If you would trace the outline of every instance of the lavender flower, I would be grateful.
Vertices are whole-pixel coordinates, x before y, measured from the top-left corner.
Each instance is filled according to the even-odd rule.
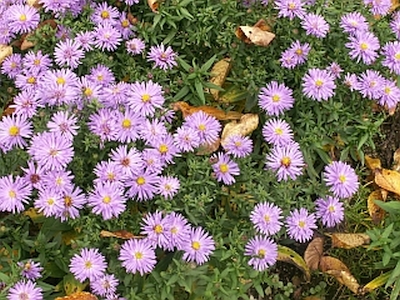
[[[165,246],[166,250],[173,251],[176,246],[176,250],[183,250],[185,243],[188,241],[190,232],[190,226],[187,221],[182,215],[178,213],[172,212],[164,217],[166,225],[168,224],[169,233],[168,234],[168,242]]]
[[[400,39],[400,15],[398,11],[394,13],[389,25],[390,27],[390,28],[395,35],[396,37],[396,39]]]
[[[36,52],[36,53],[32,51],[29,51],[24,57],[22,61],[23,63],[24,68],[35,73],[40,73],[46,71],[51,67],[52,63],[52,61],[48,54],[43,55],[41,50],[40,50]]]
[[[347,164],[343,162],[339,161],[335,161],[325,167],[323,176],[326,183],[330,190],[336,197],[343,198],[348,198],[352,196],[357,192],[359,185],[358,178],[353,168]]]
[[[394,109],[396,107],[400,100],[400,90],[397,86],[396,82],[391,80],[385,80],[381,90],[383,90],[382,95],[378,100],[378,102],[381,106],[386,107],[390,109]]]
[[[343,71],[338,63],[334,62],[332,62],[327,69],[333,76],[336,79],[340,78],[340,73],[344,72]]]
[[[83,208],[87,201],[86,196],[81,189],[77,185],[75,188],[72,184],[68,189],[61,194],[61,196],[64,202],[64,207],[62,211],[61,210],[59,214],[55,215],[60,218],[62,222],[68,219],[75,219],[79,217],[79,210],[83,209]]]
[[[223,147],[226,152],[226,154],[229,154],[236,158],[242,158],[247,156],[251,154],[253,149],[253,143],[252,141],[249,137],[245,136],[237,135],[233,135],[228,137],[223,145]]]
[[[105,274],[103,275],[92,282],[90,282],[90,286],[93,293],[102,297],[107,297],[108,300],[110,296],[113,296],[116,292],[119,281],[113,274]]]
[[[176,58],[177,55],[169,45],[165,50],[165,45],[161,44],[157,46],[152,46],[148,55],[148,59],[149,61],[153,61],[155,63],[154,67],[158,67],[164,70],[171,69],[175,66],[177,65]]]
[[[89,31],[82,31],[78,33],[77,34],[74,40],[76,44],[80,47],[85,51],[88,51],[93,50],[94,40],[95,37],[94,36],[93,32]]]
[[[1,72],[11,79],[15,79],[17,75],[21,74],[22,72],[23,67],[22,62],[22,58],[21,54],[18,54],[14,53],[7,57],[6,57],[2,63]]]
[[[163,196],[164,198],[169,200],[174,198],[174,197],[178,192],[180,187],[180,183],[179,179],[171,176],[160,176],[159,181],[157,188],[157,193]]]
[[[154,248],[159,247],[163,249],[169,244],[169,224],[165,218],[163,218],[162,212],[157,211],[154,213],[150,213],[145,216],[143,220],[143,224],[141,226],[141,233],[147,236],[148,241]]]
[[[145,48],[145,44],[142,40],[138,38],[135,38],[128,41],[126,41],[125,45],[128,53],[135,55],[141,54]]]
[[[387,67],[391,70],[390,71],[395,73],[396,75],[400,75],[400,43],[399,41],[396,41],[392,42],[388,42],[383,48],[382,55],[384,56],[384,60],[382,61],[382,65]]]
[[[217,179],[217,181],[222,182],[227,185],[232,185],[235,181],[234,175],[235,176],[236,176],[240,174],[240,170],[237,163],[236,163],[230,159],[228,155],[218,152],[218,153],[214,155],[210,158],[217,161],[212,165],[212,167],[214,172]]]
[[[40,15],[36,8],[26,5],[14,4],[16,5],[11,5],[4,15],[7,19],[9,27],[13,33],[20,34],[28,33],[33,30],[38,26],[40,19]]]
[[[315,14],[311,13],[307,13],[309,14],[306,14],[302,21],[301,25],[304,30],[306,30],[306,34],[308,35],[312,35],[318,38],[325,38],[329,30],[329,25],[322,16]]]
[[[122,40],[120,32],[114,27],[109,23],[105,23],[103,24],[98,26],[94,31],[94,41],[93,45],[97,48],[102,50],[103,51],[107,50],[108,51],[115,51],[118,47],[120,44]]]
[[[271,240],[271,239],[259,236],[256,236],[248,241],[245,247],[245,255],[251,257],[248,263],[251,266],[256,270],[261,272],[266,270],[269,267],[275,264],[278,256],[278,247],[276,243]]]
[[[35,208],[46,217],[53,217],[61,215],[64,209],[63,199],[60,192],[59,192],[54,189],[47,188],[42,190],[39,190],[39,194],[37,199],[35,200],[34,205]]]
[[[0,211],[7,212],[18,213],[24,211],[24,204],[27,204],[29,202],[29,198],[32,192],[32,187],[22,178],[18,176],[14,179],[12,175],[0,177]]]
[[[58,42],[54,50],[55,62],[61,67],[65,65],[73,69],[77,68],[81,63],[81,59],[84,58],[84,52],[81,48],[78,42],[71,39],[67,39],[63,41],[62,40]]]
[[[7,299],[10,300],[19,300],[23,299],[34,300],[42,300],[43,298],[42,289],[39,287],[37,287],[35,282],[29,281],[31,280],[25,281],[21,280],[11,287],[8,292]]]
[[[22,148],[27,145],[25,138],[30,138],[32,135],[32,125],[31,121],[26,118],[28,117],[22,116],[17,116],[11,115],[9,116],[3,116],[0,122],[0,144],[10,149],[16,146]]]
[[[125,182],[125,186],[129,187],[128,192],[127,190],[127,195],[132,198],[136,198],[138,201],[142,201],[149,200],[153,198],[157,190],[156,186],[159,181],[159,177],[157,175],[146,170],[147,171],[140,170],[135,174],[128,178]]]
[[[76,116],[72,115],[70,116],[68,112],[66,111],[59,111],[55,113],[54,113],[51,118],[49,122],[47,124],[48,129],[52,132],[58,133],[64,136],[69,140],[70,140],[74,139],[72,138],[77,135],[77,131],[80,127],[76,125],[77,121],[77,120]]]
[[[94,8],[95,8],[94,12],[92,13],[91,18],[94,24],[97,25],[111,24],[112,25],[116,24],[118,19],[120,16],[120,14],[117,8],[108,4],[107,2],[103,2],[101,3],[95,4]]]
[[[41,273],[43,270],[43,268],[41,267],[39,262],[34,262],[34,261],[30,259],[25,262],[18,262],[17,264],[21,269],[21,276],[25,277],[27,279],[31,280],[35,280],[41,277],[42,277]]]
[[[292,43],[289,49],[294,55],[296,61],[296,65],[300,65],[305,63],[307,59],[309,52],[311,49],[310,44],[308,43],[301,44],[300,41],[296,40],[296,41]]]
[[[279,147],[285,146],[292,142],[293,142],[293,132],[289,125],[286,121],[279,119],[269,119],[264,125],[262,129],[262,134],[266,142],[267,142],[275,146],[281,146]]]
[[[129,105],[132,110],[133,111],[143,116],[154,116],[156,108],[161,108],[165,100],[163,96],[162,87],[157,83],[153,83],[151,80],[147,82],[136,82],[131,85],[131,90],[129,93]]]
[[[357,31],[354,35],[349,37],[349,42],[344,45],[350,50],[349,55],[352,59],[356,59],[357,63],[361,60],[368,65],[372,64],[378,56],[377,50],[380,48],[379,40],[373,33],[365,31]]]
[[[287,17],[291,20],[292,20],[296,17],[302,18],[305,14],[305,10],[303,6],[304,4],[302,0],[276,0],[275,2],[274,0],[275,8],[280,11],[278,13],[278,17]]]
[[[200,110],[200,111],[194,113],[186,117],[184,125],[190,127],[196,131],[200,138],[200,144],[208,144],[210,145],[214,143],[218,140],[221,129],[221,125],[218,120],[214,117],[207,114]]]
[[[384,16],[388,14],[392,5],[392,4],[391,0],[364,0],[364,4],[370,6],[370,11],[373,15],[377,15]]]
[[[126,178],[136,173],[143,168],[144,163],[143,163],[141,154],[136,148],[132,148],[128,149],[127,145],[120,145],[116,149],[111,151],[111,160],[122,167],[122,171],[126,176],[123,177]]]
[[[99,64],[94,67],[91,68],[90,73],[88,78],[94,82],[104,87],[115,82],[115,77],[112,71],[107,67],[103,65]]]
[[[175,134],[174,135],[175,146],[177,147],[179,151],[184,152],[190,152],[194,150],[196,148],[200,146],[200,137],[197,131],[194,129],[188,126],[182,126],[177,129]]]
[[[266,111],[268,115],[273,115],[277,116],[283,113],[283,112],[292,108],[295,100],[292,95],[292,90],[284,85],[279,83],[275,81],[268,83],[265,88],[261,88],[260,92],[258,96],[259,100],[259,105],[262,109]]]
[[[343,83],[352,91],[358,90],[358,79],[356,74],[353,74],[347,73],[345,76]]]
[[[139,272],[142,276],[146,273],[150,273],[154,268],[156,264],[156,258],[155,251],[147,239],[139,240],[141,239],[131,239],[122,244],[120,252],[118,259],[120,260],[122,265],[126,270],[127,272],[135,274],[135,273]]]
[[[215,249],[215,245],[214,241],[211,236],[200,227],[190,229],[189,238],[183,246],[184,254],[183,259],[189,262],[195,261],[199,266],[208,261],[210,256]]]
[[[95,248],[83,248],[79,254],[75,254],[72,258],[70,262],[69,269],[76,279],[83,283],[87,278],[91,281],[95,281],[96,279],[100,278],[104,275],[107,265],[105,258],[100,252],[99,254],[99,249]]]
[[[379,100],[382,95],[382,87],[385,81],[385,78],[378,72],[374,70],[367,70],[361,74],[358,78],[357,90],[363,95],[363,97],[373,100]]]
[[[290,213],[290,215],[286,218],[286,222],[287,232],[289,235],[289,237],[299,242],[303,243],[311,239],[313,235],[313,229],[317,228],[315,216],[314,214],[309,214],[306,208],[300,208],[300,210],[296,209]]]
[[[328,195],[325,199],[321,198],[317,199],[315,203],[316,205],[316,215],[321,221],[324,226],[329,227],[333,227],[343,221],[344,215],[344,209],[343,205],[339,200],[339,199]]]
[[[364,32],[369,30],[369,26],[367,21],[365,17],[358,12],[352,12],[346,14],[341,17],[340,26],[343,30],[345,32],[350,34],[354,34],[359,31],[360,32]]]
[[[277,233],[280,229],[282,225],[281,218],[282,220],[282,210],[277,206],[273,204],[266,202],[262,202],[264,203],[259,203],[255,206],[250,214],[250,219],[257,231],[264,234],[269,235],[273,235]]]
[[[336,86],[333,75],[328,71],[314,68],[308,70],[307,74],[303,78],[303,82],[302,84],[303,88],[303,92],[306,96],[315,100],[320,101],[327,100],[335,94],[334,90],[335,90]]]

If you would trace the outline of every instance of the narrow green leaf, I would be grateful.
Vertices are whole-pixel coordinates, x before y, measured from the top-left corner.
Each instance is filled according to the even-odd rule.
[[[205,72],[209,69],[210,69],[214,62],[216,58],[216,55],[215,55],[212,57],[204,64],[202,66],[200,69],[201,72]]]
[[[177,30],[171,30],[170,32],[163,41],[163,44],[168,44],[175,36],[177,32]]]
[[[202,82],[201,84],[200,80],[196,80],[195,83],[195,87],[197,94],[199,97],[201,101],[202,105],[205,105],[205,97]]]
[[[380,207],[386,211],[393,214],[399,214],[400,212],[400,202],[396,201],[385,202],[378,200],[374,200],[375,203]]]
[[[173,99],[174,101],[178,101],[182,100],[182,98],[186,96],[190,90],[188,86],[184,86],[174,97]]]

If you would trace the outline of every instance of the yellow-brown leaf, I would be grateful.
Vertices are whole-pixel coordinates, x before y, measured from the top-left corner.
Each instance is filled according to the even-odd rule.
[[[205,106],[207,105],[202,106],[194,107],[196,106],[191,106],[187,103],[182,101],[181,101],[174,103],[172,106],[173,110],[177,111],[179,110],[181,111],[184,118],[194,113],[199,111],[203,111],[205,113],[214,117],[219,120],[233,120],[240,119],[243,115],[240,113],[235,111],[231,111],[227,112],[218,108],[210,106]]]
[[[372,221],[374,224],[378,224],[381,222],[385,215],[385,211],[378,206],[375,202],[374,200],[386,201],[383,198],[382,191],[386,191],[387,190],[383,190],[379,189],[381,190],[376,190],[371,193],[368,198],[367,203],[368,210],[371,217]]]
[[[400,148],[399,148],[394,152],[393,157],[393,164],[392,169],[395,171],[400,172]]]
[[[334,233],[331,235],[332,241],[332,247],[335,247],[345,249],[350,249],[358,247],[362,245],[368,244],[370,243],[370,239],[368,235],[363,233]]]
[[[84,292],[80,291],[82,292],[77,292],[67,296],[61,297],[57,297],[56,300],[97,300],[98,298],[94,295],[88,292]]]
[[[344,285],[350,289],[354,294],[359,294],[360,290],[360,286],[356,279],[354,277],[349,271],[343,270],[327,270],[325,273],[333,276],[340,283]]]
[[[0,44],[0,63],[2,63],[8,56],[12,55],[13,51],[13,49],[12,47],[8,45]]]
[[[125,230],[121,230],[112,232],[104,230],[103,229],[100,233],[100,237],[104,238],[109,237],[113,237],[123,239],[140,239],[145,237],[143,236],[137,236]]]
[[[260,20],[253,26],[240,26],[236,28],[235,34],[238,38],[248,44],[254,44],[260,46],[267,47],[275,37],[273,33],[268,31],[269,29],[264,20]]]
[[[305,251],[304,255],[304,259],[306,263],[310,270],[316,270],[319,268],[320,260],[323,254],[323,248],[324,238],[322,237],[315,237],[308,245]]]
[[[158,14],[159,1],[157,0],[147,0],[148,4],[151,9],[153,13],[157,13]]]
[[[398,195],[400,195],[400,174],[399,172],[385,169],[378,169],[380,170],[375,170],[375,183],[382,188],[386,190],[394,193]]]
[[[231,62],[230,58],[225,58],[215,63],[211,70],[211,74],[210,82],[218,86],[222,87],[231,68]],[[216,101],[219,99],[219,91],[215,89],[210,89],[209,91]]]
[[[380,159],[376,158],[373,158],[367,155],[365,155],[365,161],[367,166],[370,170],[375,171],[375,169],[381,169],[381,163]]]
[[[294,265],[301,269],[304,273],[307,280],[308,282],[310,279],[310,270],[304,260],[298,253],[293,250],[289,248],[284,246],[278,245],[278,255],[277,260],[293,264]]]
[[[347,266],[341,261],[340,260],[330,256],[323,256],[320,261],[320,263],[319,267],[321,271],[325,273],[326,272],[329,270],[333,270],[344,271],[350,272]]]
[[[233,121],[229,123],[226,124],[222,132],[221,139],[221,145],[223,146],[226,144],[228,137],[237,135],[244,136],[249,135],[257,128],[259,124],[259,116],[256,114],[246,114],[241,117],[239,122]]]

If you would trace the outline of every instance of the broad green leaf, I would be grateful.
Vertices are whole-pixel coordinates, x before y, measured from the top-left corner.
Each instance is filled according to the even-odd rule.
[[[400,202],[396,201],[384,202],[379,200],[375,200],[375,203],[380,207],[386,211],[390,213],[397,214],[399,214],[400,212]]]

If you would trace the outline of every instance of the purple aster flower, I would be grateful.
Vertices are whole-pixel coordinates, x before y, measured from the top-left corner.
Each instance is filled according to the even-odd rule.
[[[145,48],[145,44],[142,40],[138,38],[135,38],[128,41],[126,41],[125,45],[128,53],[135,55],[141,54]]]
[[[36,52],[30,51],[24,56],[23,60],[23,64],[24,68],[35,73],[40,73],[46,71],[51,67],[52,63],[52,61],[48,54],[43,55],[41,50],[40,50]]]
[[[159,247],[163,249],[169,244],[169,224],[165,218],[163,218],[162,212],[157,211],[154,213],[149,213],[144,217],[143,222],[141,226],[141,233],[147,236],[146,238],[148,241],[154,248]]]
[[[146,144],[153,144],[159,139],[168,134],[167,128],[163,122],[156,118],[152,118],[154,119],[146,119],[141,122],[142,123],[139,127],[139,132],[140,138],[146,142]]]
[[[137,149],[133,147],[128,149],[128,145],[119,145],[116,150],[111,150],[111,160],[122,167],[122,171],[125,175],[129,176],[138,172],[143,169],[144,163],[143,164],[141,153]],[[126,176],[123,177],[126,178]]]
[[[168,239],[168,243],[169,244],[165,245],[166,250],[173,251],[176,246],[176,250],[183,250],[184,245],[188,241],[190,232],[190,226],[185,218],[181,214],[173,212],[164,217],[166,224],[168,224],[169,232]]]
[[[384,16],[388,14],[392,5],[392,4],[391,0],[364,0],[364,4],[370,7],[370,11],[373,15],[377,15]]]
[[[214,174],[215,174],[217,181],[222,182],[227,185],[230,185],[236,182],[234,176],[236,176],[240,174],[240,170],[237,163],[231,160],[228,155],[225,154],[221,152],[217,152],[219,153],[212,155],[211,159],[216,161],[212,166]]]
[[[282,225],[281,218],[282,220],[282,211],[279,207],[273,204],[266,202],[263,203],[259,203],[255,206],[250,214],[250,219],[257,231],[264,234],[269,235],[273,235],[277,233],[280,229]]]
[[[281,62],[281,66],[284,68],[291,69],[295,68],[297,65],[297,59],[296,54],[292,49],[288,49],[283,52],[282,51],[281,58],[278,60]]]
[[[217,119],[213,116],[207,114],[200,110],[200,111],[194,113],[185,118],[184,126],[188,126],[196,131],[200,138],[200,144],[211,144],[215,143],[219,139],[219,135],[221,130],[221,125]]]
[[[38,105],[38,100],[36,96],[35,95],[35,91],[33,90],[25,90],[20,92],[15,96],[13,100],[13,104],[10,105],[10,108],[15,109],[14,113],[13,114],[17,116],[21,116],[21,118],[26,118],[30,119],[31,118],[36,114]]]
[[[14,53],[9,56],[5,58],[3,62],[2,61],[1,73],[7,75],[7,77],[11,79],[15,79],[17,75],[21,74],[22,72],[23,67],[22,60],[22,56],[23,55]]]
[[[174,156],[178,156],[179,152],[177,147],[175,146],[173,136],[169,133],[165,135],[154,141],[151,145],[152,146],[158,151],[163,162],[169,164],[173,163]]]
[[[356,74],[353,74],[347,73],[345,76],[343,83],[352,91],[358,90],[358,79]]]
[[[58,40],[62,40],[63,41],[67,39],[71,39],[72,37],[72,32],[70,27],[59,24],[57,26],[55,35]]]
[[[295,100],[292,95],[292,90],[284,85],[279,83],[275,81],[271,81],[273,82],[268,83],[265,88],[261,88],[260,92],[258,96],[259,101],[259,105],[262,109],[266,111],[268,115],[274,115],[276,116],[282,114],[283,112],[292,108]]]
[[[222,144],[223,147],[227,154],[233,155],[233,157],[238,158],[242,158],[247,156],[251,154],[253,150],[253,144],[252,140],[248,137],[246,136],[236,135],[232,135],[227,138],[224,144]]]
[[[129,188],[127,192],[128,197],[134,198],[138,201],[142,201],[149,200],[153,198],[157,190],[157,183],[159,182],[159,178],[157,175],[146,170],[147,171],[140,170],[140,171],[128,178],[125,182],[125,186]]]
[[[301,44],[300,41],[296,40],[296,41],[292,43],[289,49],[291,51],[292,51],[296,60],[296,65],[300,65],[305,63],[310,50],[311,50],[310,44],[308,43]]]
[[[400,75],[400,43],[399,41],[396,41],[392,42],[388,42],[383,48],[382,55],[384,56],[384,60],[382,61],[382,65],[387,67],[391,70],[390,71],[395,73],[396,75]]]
[[[127,16],[126,12],[121,12],[117,22],[114,24],[115,28],[119,31],[122,37],[122,39],[126,40],[133,36],[134,36],[134,31],[135,27],[132,25]]]
[[[178,192],[180,187],[180,183],[179,179],[171,176],[160,176],[159,181],[157,188],[157,193],[161,195],[166,199],[173,199],[173,198]]]
[[[90,282],[90,287],[93,293],[102,297],[107,297],[107,299],[109,299],[108,297],[113,296],[116,292],[119,281],[113,274],[105,274],[103,275],[92,282]]]
[[[128,104],[129,92],[130,88],[130,84],[123,82],[117,82],[119,83],[114,83],[107,86],[103,88],[99,98],[99,102],[104,105],[104,107],[108,108],[117,109],[124,107]]]
[[[378,38],[372,33],[367,31],[363,32],[364,31],[357,31],[354,35],[349,37],[349,42],[344,45],[350,50],[349,55],[352,59],[356,59],[357,63],[361,59],[365,64],[370,65],[375,61],[378,56],[377,50],[379,50],[380,46]]]
[[[61,214],[63,212],[64,206],[63,199],[60,192],[56,191],[55,189],[45,188],[46,189],[39,190],[39,194],[37,199],[35,200],[34,205],[35,208],[46,217],[54,217]]]
[[[215,249],[215,244],[213,239],[201,226],[196,228],[191,228],[188,239],[183,246],[184,253],[183,256],[183,260],[190,262],[194,262],[199,265],[201,265],[208,261],[210,256]]]
[[[54,170],[46,172],[42,177],[42,183],[45,187],[43,188],[48,188],[53,189],[57,192],[63,193],[71,188],[74,176],[71,171],[64,170],[60,169],[62,170]]]
[[[94,214],[101,215],[104,220],[108,220],[114,217],[118,217],[121,213],[125,211],[127,199],[123,196],[123,189],[118,185],[114,183],[110,182],[103,182],[101,183],[96,183],[92,192],[88,196],[88,206],[92,207],[92,211]]]
[[[370,30],[369,29],[369,25],[365,17],[358,12],[353,12],[345,14],[341,17],[340,26],[343,30],[345,32],[350,34],[354,34],[359,31],[361,32]]]
[[[278,248],[277,244],[273,241],[271,239],[259,236],[256,236],[248,241],[245,247],[245,255],[251,257],[248,263],[254,269],[261,272],[266,270],[269,267],[275,264],[278,256]]]
[[[33,158],[38,164],[43,166],[46,170],[64,169],[72,160],[74,153],[72,142],[62,135],[52,132],[45,132],[36,136],[36,139],[32,139],[29,151]]]
[[[154,116],[155,110],[157,108],[161,108],[163,105],[165,100],[163,96],[163,92],[162,87],[157,83],[153,83],[151,80],[147,82],[136,82],[131,85],[131,90],[129,93],[129,105],[132,110],[137,113],[143,116]]]
[[[93,50],[94,40],[94,36],[92,31],[82,31],[78,33],[77,34],[74,40],[76,44],[80,47],[85,51],[88,51]]]
[[[266,157],[266,169],[271,169],[276,172],[278,182],[282,180],[287,181],[289,177],[294,181],[298,176],[302,174],[304,163],[303,156],[298,144],[294,142],[282,147],[275,146],[271,151]]]
[[[23,299],[34,300],[42,300],[43,298],[42,290],[41,288],[36,286],[36,283],[29,280],[27,281],[21,280],[11,287],[8,292],[7,299],[10,300],[19,300]]]
[[[1,144],[10,149],[16,146],[22,148],[27,145],[26,141],[24,139],[32,137],[32,125],[31,121],[24,116],[16,115],[10,115],[8,116],[2,116],[0,123],[0,144]]]
[[[265,124],[262,129],[262,133],[265,141],[273,145],[282,147],[287,145],[293,141],[293,132],[289,125],[286,121],[279,119],[270,119]]]
[[[34,262],[34,261],[30,259],[25,262],[18,262],[17,264],[21,269],[21,276],[25,277],[27,279],[31,280],[35,280],[41,277],[42,277],[41,273],[43,270],[43,268],[41,267],[39,262]]]
[[[398,12],[394,13],[389,25],[390,25],[390,28],[395,35],[396,37],[396,39],[400,39],[400,13],[397,11]]]
[[[94,67],[90,69],[89,79],[103,86],[107,86],[115,82],[115,77],[112,71],[107,67],[103,65],[99,64]]]
[[[77,131],[80,127],[76,125],[77,121],[77,120],[76,116],[72,115],[70,116],[68,112],[66,111],[59,111],[52,115],[52,116],[50,120],[47,124],[47,128],[51,131],[49,132],[55,132],[60,134],[66,137],[67,139],[72,140],[75,135],[77,135]]]
[[[286,218],[286,222],[287,232],[290,238],[296,241],[303,243],[311,239],[313,235],[313,229],[317,228],[315,215],[310,213],[304,208],[300,208],[300,210],[296,209],[290,213],[290,215]]]
[[[338,63],[334,62],[332,62],[327,69],[333,76],[336,79],[340,78],[340,73],[344,72],[343,71]]]
[[[36,73],[25,69],[21,71],[23,72],[21,73],[16,75],[15,80],[15,86],[21,90],[35,90],[38,86],[38,84],[41,80],[42,75],[43,77],[43,73]]]
[[[0,177],[0,211],[4,212],[19,213],[24,210],[24,204],[28,204],[32,191],[32,187],[22,178],[18,176],[14,179],[12,175]]]
[[[174,135],[174,139],[176,147],[182,152],[190,152],[200,146],[200,137],[196,130],[188,126],[182,126],[178,128],[177,128],[176,132]]]
[[[119,164],[113,161],[107,160],[109,161],[102,161],[98,163],[97,164],[93,172],[97,177],[94,181],[95,184],[108,182],[109,183],[113,183],[119,186],[122,186],[122,182],[126,177],[123,171],[123,167]]]
[[[328,71],[314,68],[308,70],[307,74],[303,78],[303,84],[302,82],[303,89],[303,93],[308,97],[315,100],[320,101],[327,100],[333,96],[335,92],[336,85],[334,81],[334,76]]]
[[[27,183],[33,188],[40,189],[43,185],[42,179],[45,172],[44,168],[40,165],[36,166],[33,160],[28,160],[27,163],[28,168],[25,168],[21,167],[21,168],[24,173],[23,180]]]
[[[32,7],[28,5],[24,5],[14,4],[16,5],[11,5],[5,13],[8,23],[9,27],[13,33],[20,34],[28,33],[33,30],[38,26],[40,19],[40,15],[36,8]]]
[[[72,258],[70,262],[69,269],[76,279],[83,283],[87,278],[91,281],[95,281],[103,276],[107,267],[107,264],[104,256],[100,253],[98,248],[83,248],[79,254],[75,254]]]
[[[307,35],[312,35],[318,38],[325,38],[329,30],[329,25],[322,16],[315,14],[311,13],[307,13],[301,23],[302,28],[305,30]]]
[[[291,20],[292,20],[296,17],[302,18],[305,14],[305,10],[303,6],[305,4],[300,0],[276,0],[275,2],[274,0],[275,8],[280,11],[278,13],[278,17],[287,17]]]
[[[58,66],[62,67],[65,65],[73,69],[77,68],[81,63],[81,59],[85,56],[83,51],[80,46],[79,43],[71,39],[67,39],[63,41],[62,40],[58,42],[56,46],[54,51],[55,61]]]
[[[9,45],[15,37],[16,35],[9,27],[7,19],[3,18],[5,19],[0,20],[0,44],[7,45]],[[0,7],[0,15],[4,15],[5,9],[5,7],[3,11]],[[5,1],[1,2],[4,3],[4,2]]]
[[[136,4],[140,3],[139,2],[139,0],[123,0],[123,3],[124,1],[126,5],[130,6]]]
[[[121,261],[121,265],[125,268],[127,272],[135,274],[135,273],[139,272],[142,276],[146,273],[150,273],[154,268],[157,262],[156,257],[155,251],[154,249],[147,239],[131,239],[123,243],[121,247],[120,252],[118,259]]]
[[[164,44],[161,44],[157,46],[152,46],[149,53],[148,54],[148,59],[149,61],[153,61],[155,63],[154,67],[158,67],[164,70],[171,69],[175,66],[177,65],[176,58],[177,55],[169,45],[165,50],[165,48]]]
[[[324,172],[323,177],[325,182],[329,189],[336,197],[343,198],[348,198],[352,196],[357,192],[359,185],[358,178],[353,168],[347,164],[343,162],[339,161],[335,161],[326,166]]]
[[[117,134],[116,127],[117,129],[117,124],[115,116],[115,111],[108,109],[103,108],[98,111],[94,114],[90,115],[88,125],[91,132],[99,136],[102,142],[115,140]]]
[[[80,78],[79,77],[78,87],[80,91],[79,97],[79,101],[76,102],[79,109],[83,109],[83,108],[86,103],[90,103],[93,101],[98,100],[101,96],[102,91],[103,93],[103,85],[96,81],[89,79],[89,76],[85,76]]]
[[[103,24],[98,26],[94,31],[94,47],[95,47],[102,50],[103,52],[104,50],[111,51],[115,51],[118,47],[120,44],[122,40],[120,32],[114,27],[109,23],[105,23]]]
[[[147,148],[142,151],[141,155],[142,157],[142,161],[147,172],[148,172],[152,173],[156,175],[160,174],[166,165],[166,163],[162,158],[158,150],[153,148]]]
[[[396,107],[400,100],[400,90],[397,85],[395,81],[389,80],[385,80],[383,86],[381,87],[383,91],[381,96],[378,100],[378,102],[381,106],[386,107],[389,109],[393,109]]]
[[[326,199],[321,198],[317,199],[315,203],[316,207],[316,214],[317,218],[321,219],[322,224],[327,227],[333,227],[343,221],[344,217],[344,209],[343,205],[339,200],[339,199],[331,196],[327,196]]]
[[[79,217],[79,210],[83,209],[83,208],[87,201],[86,196],[83,192],[78,186],[74,187],[72,184],[69,189],[61,194],[61,196],[64,201],[64,208],[62,212],[56,216],[61,219],[62,222],[67,220],[70,219],[75,219]]]
[[[116,24],[118,19],[120,16],[120,14],[117,8],[113,6],[111,6],[106,2],[101,2],[103,3],[95,4],[94,10],[95,9],[91,17],[92,20],[95,25],[100,25],[108,23],[112,25]]]
[[[363,97],[373,100],[377,100],[381,98],[382,96],[383,91],[381,87],[383,86],[386,79],[377,71],[373,70],[367,70],[361,74],[358,79],[357,90],[361,93]]]

